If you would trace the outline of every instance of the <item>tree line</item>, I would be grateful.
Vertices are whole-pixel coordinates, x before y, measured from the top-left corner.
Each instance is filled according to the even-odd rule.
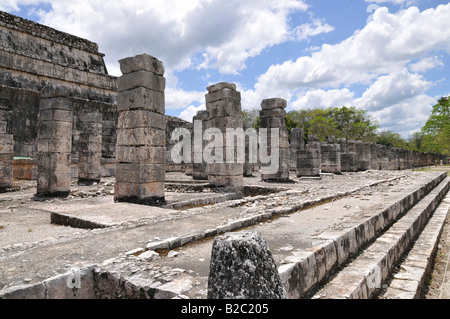
[[[408,138],[403,138],[400,134],[387,130],[381,130],[378,122],[364,110],[360,110],[355,107],[330,107],[326,109],[317,108],[304,110],[295,110],[287,113],[286,122],[287,128],[289,132],[294,128],[303,128],[305,132],[305,139],[309,135],[317,135],[320,141],[326,141],[327,136],[333,135],[337,138],[345,138],[348,140],[360,140],[366,142],[374,143],[411,150],[423,152],[432,152],[450,156],[450,97],[442,97],[433,108],[431,115],[422,130],[413,134]],[[255,128],[259,129],[259,120],[258,111],[244,111],[244,120],[251,120]]]

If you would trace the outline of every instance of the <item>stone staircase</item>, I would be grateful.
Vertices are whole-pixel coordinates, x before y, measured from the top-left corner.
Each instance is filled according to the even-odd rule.
[[[393,208],[394,214],[392,215],[386,211],[376,219],[368,220],[366,230],[371,227],[375,227],[375,231],[359,243],[357,234],[353,239],[357,241],[352,243],[351,233],[348,238],[338,238],[334,240],[339,253],[347,251],[348,258],[342,258],[343,263],[336,267],[332,273],[324,275],[324,279],[307,290],[299,297],[317,299],[368,299],[372,298],[389,299],[411,299],[423,297],[423,290],[426,280],[430,273],[445,220],[450,208],[450,195],[447,195],[450,188],[450,178],[443,175],[438,179],[438,183],[430,190],[428,186],[406,197]]]

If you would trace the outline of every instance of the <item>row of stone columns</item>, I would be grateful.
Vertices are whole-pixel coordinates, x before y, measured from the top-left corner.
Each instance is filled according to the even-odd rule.
[[[164,67],[162,61],[145,54],[119,61],[123,75],[118,80],[118,125],[117,129],[115,201],[152,205],[163,205],[165,201],[165,163],[166,155],[165,88]],[[294,165],[298,176],[319,176],[321,172],[334,173],[372,169],[407,169],[430,161],[429,155],[420,155],[402,150],[388,148],[373,144],[329,137],[326,143],[322,143],[314,136],[309,136],[308,145],[304,145],[304,130],[292,129],[290,144],[286,123],[286,100],[275,98],[262,101],[260,115],[260,134],[258,155],[262,156],[261,147],[266,150],[266,155],[278,164],[272,172],[265,169],[271,164],[260,160],[263,181],[289,181],[289,170]],[[191,147],[192,156],[195,160],[192,171],[193,179],[208,180],[211,184],[241,193],[243,189],[243,177],[252,175],[254,163],[249,160],[250,146],[245,136],[243,141],[236,137],[250,127],[250,123],[243,123],[240,93],[232,83],[218,83],[207,88],[206,101],[206,111],[200,112],[193,120],[201,122],[201,129],[194,124],[194,140],[197,133],[202,137],[201,148]],[[42,92],[39,114],[38,155],[38,196],[66,196],[70,191],[70,175],[73,112],[69,92],[57,86],[45,88]],[[93,112],[79,116],[80,129],[80,149],[79,182],[99,181],[100,174],[102,126],[101,114]],[[0,111],[0,171],[5,165],[12,168],[12,137],[6,134],[5,116]],[[0,189],[6,185],[12,185],[12,174],[2,173]],[[216,147],[209,154],[203,136],[209,134]],[[272,134],[278,134],[278,144],[272,148]],[[261,130],[266,130],[268,136],[262,135]]]
[[[9,113],[5,110],[0,109],[0,192],[3,192],[13,187],[13,134],[7,134],[7,124],[9,116]]]

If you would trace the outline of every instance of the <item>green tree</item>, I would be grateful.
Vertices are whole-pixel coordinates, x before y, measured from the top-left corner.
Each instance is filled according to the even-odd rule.
[[[422,133],[426,135],[426,147],[428,151],[450,155],[450,97],[442,97],[438,102],[433,108],[432,113],[422,130]]]
[[[337,133],[338,137],[347,139],[348,140],[362,140],[366,142],[373,142],[376,138],[376,131],[379,127],[377,122],[363,110],[359,110],[354,107],[344,107],[340,108],[329,108],[327,111],[327,116],[333,120],[339,133]]]
[[[384,130],[378,134],[378,137],[376,141],[377,144],[385,145],[390,147],[394,147],[406,149],[409,149],[408,143],[402,138],[400,134],[396,133],[391,132],[393,131],[388,130]]]

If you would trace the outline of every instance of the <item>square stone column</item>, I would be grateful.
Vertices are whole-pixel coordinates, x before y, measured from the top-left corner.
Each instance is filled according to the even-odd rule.
[[[9,112],[0,109],[0,193],[5,191],[8,189],[13,187],[13,164],[14,152],[13,147],[14,143],[12,134],[7,134],[7,123],[9,116]]]
[[[38,166],[37,189],[37,196],[44,197],[66,197],[70,194],[71,172],[72,129],[73,119],[72,103],[69,98],[69,91],[65,88],[57,86],[47,86],[42,90],[39,111],[38,144]]]
[[[327,138],[327,143],[321,143],[321,172],[326,173],[341,174],[342,170],[341,165],[341,149],[339,144],[337,144],[336,139],[333,135]]]
[[[145,205],[160,206],[165,204],[165,155],[166,149],[165,94],[165,83],[163,63],[150,55],[145,54],[125,59],[119,61],[121,70],[123,74],[118,80],[118,120],[116,158],[116,180],[114,198],[116,202],[127,202]]]
[[[285,109],[287,106],[287,100],[278,98],[277,98],[263,100],[261,104],[262,110],[260,113],[260,129],[267,129],[267,136],[268,138],[267,143],[268,153],[272,153],[271,144],[271,130],[276,128],[279,132],[279,167],[277,172],[273,174],[264,174],[262,171],[261,178],[264,181],[269,181],[284,182],[289,181],[290,161],[290,154],[289,135],[286,126],[286,113]],[[263,170],[265,165],[262,165]]]
[[[78,119],[80,124],[79,149],[79,167],[78,183],[81,184],[91,185],[96,182],[96,183],[100,182],[101,176],[101,166],[102,144],[102,115],[98,112],[90,112],[92,113],[82,114]]]
[[[300,128],[294,128],[291,130],[290,143],[290,170],[296,171],[297,169],[297,162],[298,152],[302,150],[304,150],[305,146],[304,139],[304,129]]]
[[[253,173],[254,163],[251,163],[250,158],[250,142],[249,138],[246,138],[245,143],[245,154],[244,173],[244,177],[252,177]],[[246,132],[247,130],[252,128],[252,120],[246,120],[248,121],[244,121],[243,126],[244,131]]]
[[[206,123],[208,120],[208,111],[198,111],[196,115],[193,117],[194,129],[194,136],[192,136],[192,147],[193,159],[199,158],[203,158],[203,152],[205,145],[206,147],[206,142],[202,139],[206,128]],[[201,163],[196,163],[194,159],[192,176],[194,180],[208,180],[207,169],[207,164],[203,159]],[[197,134],[201,135],[202,143],[202,148],[200,149],[194,147],[194,139]],[[198,121],[202,123],[202,129],[195,130],[195,122]]]
[[[221,158],[219,162],[207,160],[207,167],[208,181],[215,186],[226,187],[240,194],[243,190],[243,166],[245,161],[245,146],[244,135],[242,135],[242,145],[238,145],[234,136],[232,141],[227,138],[227,129],[233,130],[237,133],[236,129],[240,129],[243,134],[243,122],[241,106],[241,94],[236,89],[236,85],[232,83],[226,83],[222,82],[207,88],[209,93],[205,96],[208,115],[207,125],[206,130],[216,130],[216,132],[222,134],[222,148],[216,148],[215,151],[220,153],[217,158]],[[244,155],[241,161],[237,156],[239,152]],[[227,158],[230,156],[235,158]]]

